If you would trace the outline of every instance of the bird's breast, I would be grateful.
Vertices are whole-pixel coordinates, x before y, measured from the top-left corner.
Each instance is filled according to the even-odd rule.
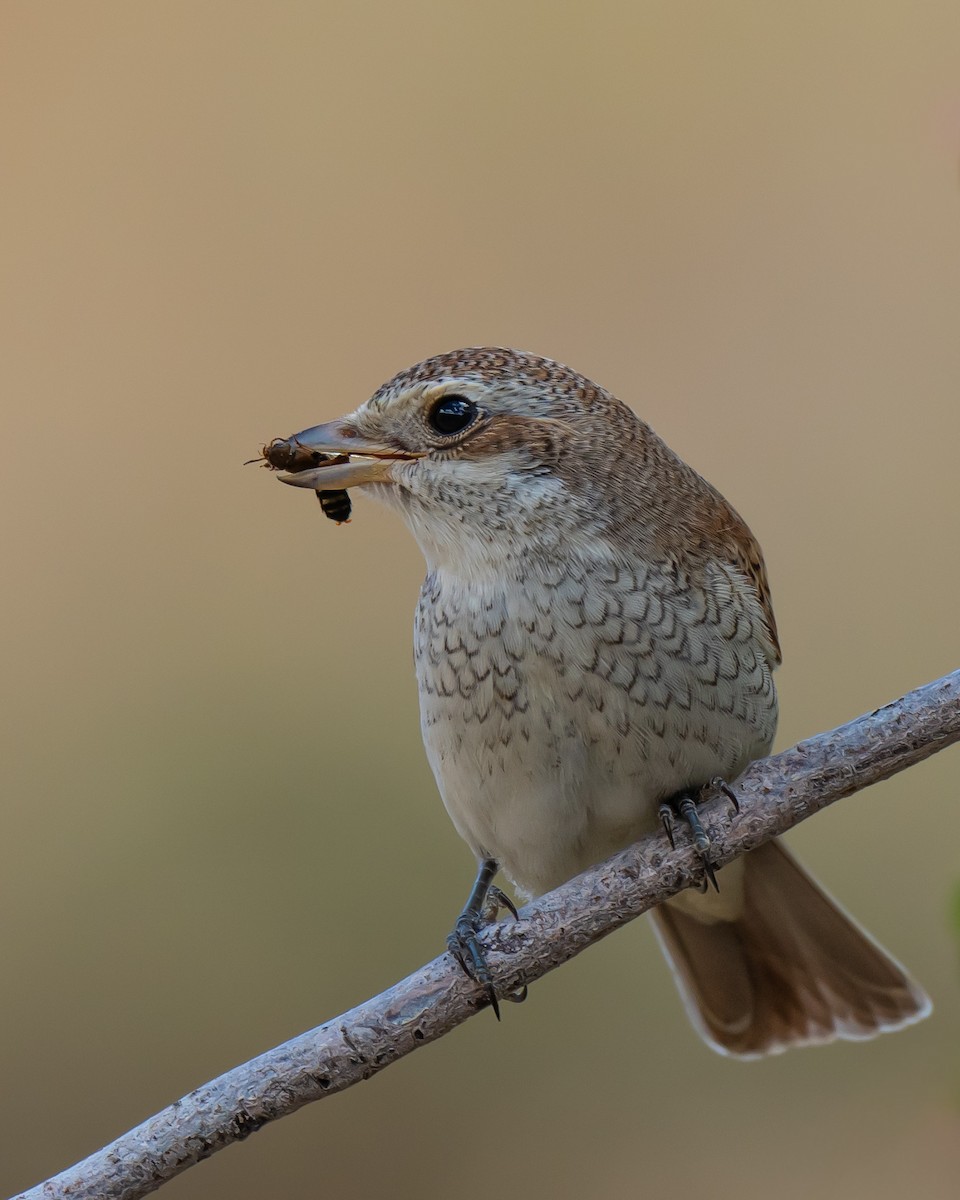
[[[535,894],[548,889],[639,836],[649,827],[660,799],[719,774],[730,778],[770,746],[776,724],[776,702],[770,669],[762,652],[761,615],[734,575],[719,568],[700,583],[649,563],[563,562],[514,563],[502,579],[465,580],[437,569],[425,579],[416,615],[415,648],[424,741],[444,802],[458,830],[477,854],[495,855],[520,888]]]

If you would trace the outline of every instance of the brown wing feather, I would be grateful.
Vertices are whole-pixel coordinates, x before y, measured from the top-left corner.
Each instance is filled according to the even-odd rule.
[[[773,668],[781,663],[781,653],[766,569],[760,547],[746,523],[720,492],[681,459],[644,423],[638,422],[644,470],[632,487],[638,505],[663,552],[674,555],[680,546],[695,560],[716,560],[730,565],[749,582],[758,600],[769,635]],[[621,470],[628,465],[622,461]]]
[[[717,544],[718,551],[726,561],[742,572],[752,584],[760,604],[775,654],[775,659],[771,666],[780,665],[782,657],[766,569],[761,550],[757,541],[743,520],[722,498],[718,496],[727,510],[728,521]]]

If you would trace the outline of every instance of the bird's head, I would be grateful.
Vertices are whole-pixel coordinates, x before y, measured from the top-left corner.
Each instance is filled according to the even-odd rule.
[[[653,434],[623,403],[581,375],[553,361],[505,348],[463,349],[434,357],[398,374],[351,414],[298,433],[282,444],[335,457],[312,469],[279,475],[284,483],[316,490],[364,489],[402,512],[432,566],[467,560],[475,567],[494,566],[526,545],[574,551],[574,540],[596,539],[611,518],[611,485],[624,476],[625,459],[636,470]]]

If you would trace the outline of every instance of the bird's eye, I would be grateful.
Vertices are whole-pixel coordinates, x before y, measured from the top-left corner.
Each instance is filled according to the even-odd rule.
[[[431,427],[437,432],[444,435],[452,435],[463,431],[476,419],[478,412],[477,406],[462,395],[448,394],[439,399],[429,411],[428,420]]]

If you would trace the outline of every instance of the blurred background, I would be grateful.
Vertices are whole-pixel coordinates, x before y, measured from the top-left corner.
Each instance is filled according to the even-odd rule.
[[[509,344],[563,360],[618,393],[733,501],[766,547],[783,644],[781,747],[855,716],[957,666],[960,247],[960,8],[944,3],[819,2],[369,3],[6,0],[0,9],[3,469],[3,831],[0,872],[0,1191],[17,1191],[63,1168],[207,1079],[367,998],[438,953],[472,879],[472,860],[445,817],[421,749],[411,653],[412,611],[423,568],[396,516],[357,496],[352,525],[334,528],[312,499],[243,464],[266,440],[342,414],[403,366],[463,344]],[[483,1016],[368,1083],[270,1127],[167,1185],[170,1199],[264,1196],[609,1198],[657,1191],[738,1200],[760,1197],[954,1197],[960,1165],[960,999],[955,904],[960,826],[956,750],[843,803],[790,836],[809,866],[928,987],[934,1018],[898,1036],[740,1065],[710,1054],[690,1031],[646,922],[639,922],[536,985],[526,1006]]]

